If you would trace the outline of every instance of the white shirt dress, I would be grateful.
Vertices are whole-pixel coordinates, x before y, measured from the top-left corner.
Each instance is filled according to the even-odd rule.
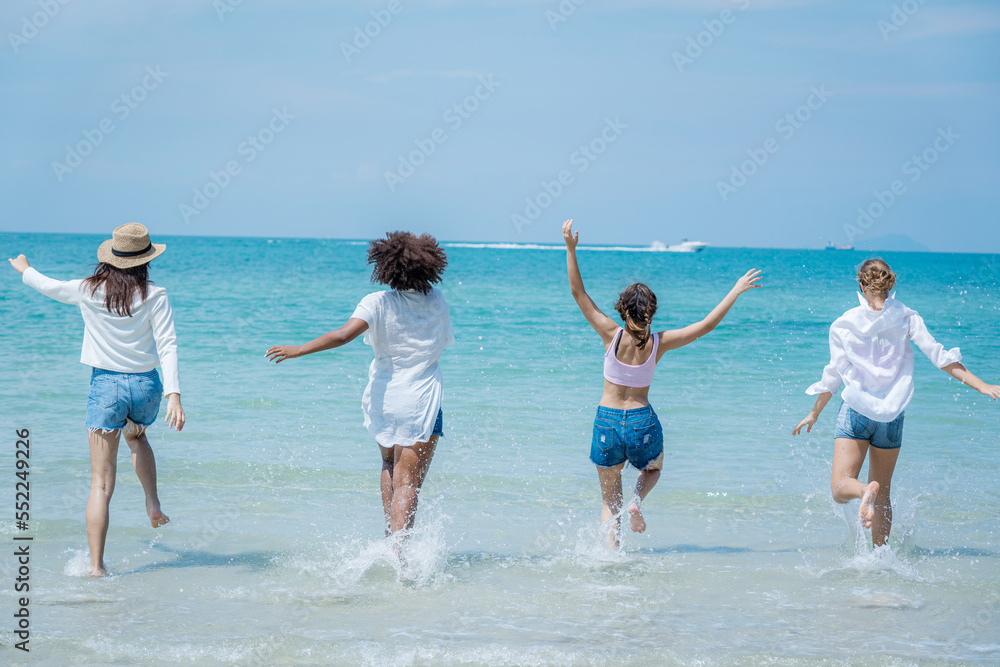
[[[377,443],[384,447],[400,446],[407,447],[430,440],[442,402],[443,388],[439,359],[442,351],[454,342],[447,302],[438,290],[432,288],[427,295],[415,290],[375,292],[364,297],[352,316],[368,323],[369,328],[364,335],[364,342],[372,347],[375,357],[369,369],[369,382],[363,395],[364,424]]]

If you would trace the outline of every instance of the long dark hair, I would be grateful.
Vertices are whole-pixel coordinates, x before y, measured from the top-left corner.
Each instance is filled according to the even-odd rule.
[[[148,263],[133,267],[121,269],[105,263],[99,263],[91,276],[83,281],[91,290],[91,297],[103,286],[105,293],[104,305],[108,311],[123,317],[131,316],[131,307],[134,295],[139,293],[143,301],[147,298],[149,281],[148,275]]]
[[[619,300],[615,307],[625,325],[625,329],[636,342],[638,348],[642,349],[651,335],[650,326],[657,309],[657,300],[655,295],[649,287],[642,283],[634,283],[620,293]]]

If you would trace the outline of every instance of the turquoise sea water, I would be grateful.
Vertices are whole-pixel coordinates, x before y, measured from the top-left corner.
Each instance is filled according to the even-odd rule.
[[[540,664],[995,664],[1000,662],[1000,407],[943,374],[917,353],[916,396],[907,412],[903,448],[892,486],[896,521],[888,550],[871,553],[856,522],[856,504],[839,507],[828,496],[835,401],[810,435],[792,439],[791,430],[813,403],[802,391],[818,377],[828,355],[826,332],[832,319],[857,303],[852,275],[862,253],[709,248],[696,256],[608,248],[579,252],[587,288],[609,314],[618,290],[637,279],[648,282],[658,294],[657,329],[683,326],[704,316],[747,268],[763,268],[766,288],[745,295],[715,333],[662,359],[649,396],[665,427],[665,474],[643,507],[650,527],[644,535],[627,534],[622,554],[606,552],[595,529],[601,502],[595,472],[587,458],[593,414],[601,395],[601,345],[570,299],[562,250],[451,244],[445,285],[458,342],[441,359],[445,380],[445,434],[429,472],[407,567],[399,571],[381,538],[377,449],[362,426],[360,399],[372,351],[359,340],[343,349],[269,366],[262,355],[272,344],[301,343],[341,324],[370,290],[363,242],[167,237],[168,252],[152,264],[151,276],[170,294],[179,336],[183,401],[189,423],[181,434],[152,428],[163,508],[173,521],[161,531],[148,528],[139,487],[122,446],[108,541],[111,578],[88,579],[84,519],[89,473],[84,417],[89,370],[78,362],[83,325],[78,312],[25,288],[10,268],[0,284],[0,431],[8,439],[0,463],[0,540],[13,545],[14,429],[31,428],[32,638],[30,657],[12,651],[15,559],[0,556],[0,662],[28,659],[45,664]],[[970,368],[986,380],[1000,382],[1000,261],[991,255],[885,254],[900,277],[897,298],[923,314],[932,333],[947,347],[960,346]],[[86,275],[101,237],[1,234],[4,256],[24,252],[43,273],[62,280]]]

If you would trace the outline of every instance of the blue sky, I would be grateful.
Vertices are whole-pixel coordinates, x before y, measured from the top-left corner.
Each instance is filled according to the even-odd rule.
[[[1,158],[2,231],[107,232],[120,223],[140,220],[158,234],[371,237],[396,227],[429,232],[444,240],[558,242],[560,221],[573,216],[586,242],[640,245],[691,238],[725,246],[814,247],[903,233],[938,251],[1000,252],[997,194],[1000,180],[1000,7],[991,2],[746,0],[490,0],[334,2],[247,0],[102,1],[8,0],[0,9],[4,150]]]

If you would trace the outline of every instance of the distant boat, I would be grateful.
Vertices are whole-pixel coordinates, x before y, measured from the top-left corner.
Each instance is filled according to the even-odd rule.
[[[827,244],[825,250],[852,250],[855,248],[851,245],[836,245],[831,242]]]
[[[654,241],[650,248],[655,251],[668,252],[694,253],[704,250],[709,244],[697,241],[689,241],[685,239],[682,243],[668,246],[659,241]]]

